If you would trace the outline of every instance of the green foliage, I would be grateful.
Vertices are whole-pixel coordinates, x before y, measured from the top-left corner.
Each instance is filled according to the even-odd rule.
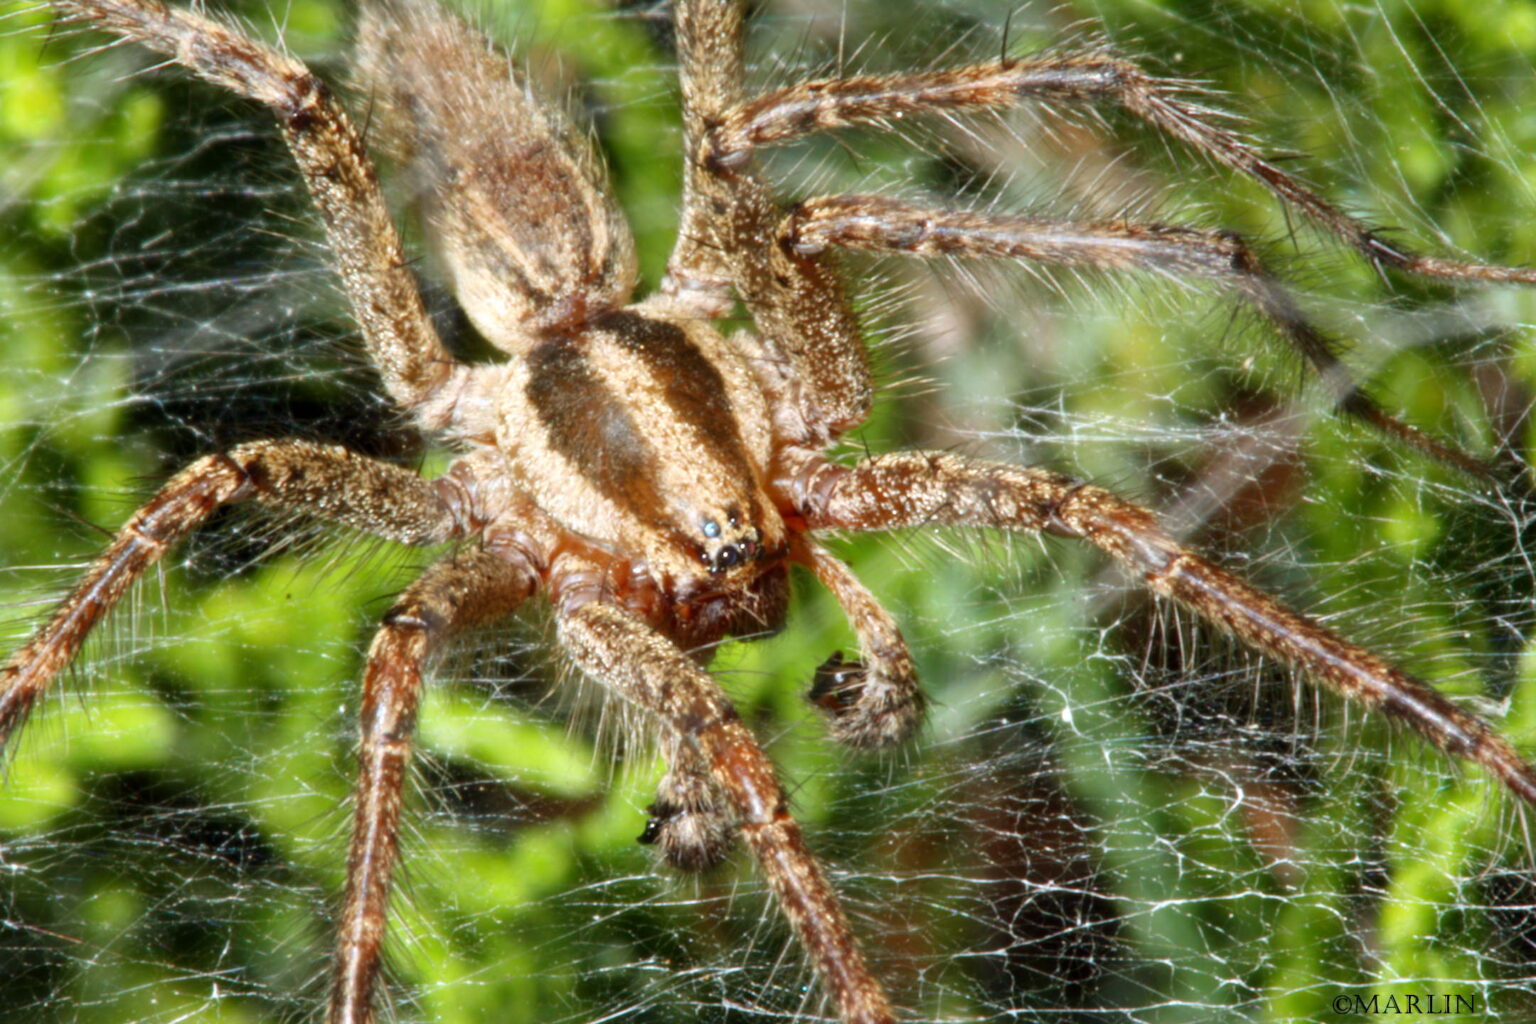
[[[715,669],[769,749],[906,1019],[1337,1020],[1336,996],[1471,995],[1479,1013],[1519,1020],[1536,1008],[1530,885],[1518,822],[1480,772],[1453,769],[1414,740],[1310,696],[1131,595],[1091,552],[1065,544],[949,536],[846,541],[839,548],[903,623],[935,702],[924,741],[883,759],[829,749],[800,696],[817,663],[854,642],[832,600],[802,579],[787,634],[722,651]],[[285,1021],[312,1013],[323,986],[327,926],[342,882],[356,685],[371,624],[429,554],[398,555],[348,537],[266,549],[272,524],[232,515],[147,581],[17,743],[0,802],[0,1002],[15,1021]],[[1514,740],[1536,749],[1527,510],[1505,508],[1490,491],[1334,417],[1275,339],[1216,297],[1159,282],[1077,281],[1036,289],[1009,273],[978,302],[959,273],[853,263],[868,308],[890,397],[849,449],[950,444],[1054,465],[1169,510],[1216,490],[1216,507],[1185,523],[1193,539],[1447,690],[1482,702]],[[124,75],[143,58],[123,48],[74,62],[90,38],[44,35],[45,14],[24,8],[0,37],[0,502],[0,596],[17,642],[102,538],[189,452],[268,424],[205,424],[179,394],[199,388],[276,420],[326,402],[361,411],[343,316],[316,266],[315,235],[272,132],[176,74]],[[445,667],[421,717],[422,762],[392,943],[405,1020],[727,1020],[800,1011],[809,976],[779,959],[785,941],[746,859],[703,881],[665,879],[636,844],[659,767],[540,653],[548,633],[535,614],[512,639],[489,633]],[[1258,136],[1342,204],[1426,250],[1532,264],[1536,4],[1100,2],[1013,18],[1011,50],[1050,45],[1079,17],[1098,17],[1118,47],[1227,90]],[[1051,140],[1011,121],[1001,167],[927,129],[811,142],[771,161],[790,197],[877,182],[1003,205],[1108,214],[1063,180],[1169,195],[1136,215],[1230,226],[1260,237],[1328,323],[1358,339],[1350,360],[1390,410],[1481,453],[1505,430],[1492,391],[1518,405],[1536,377],[1526,336],[1532,296],[1507,291],[1467,300],[1445,286],[1383,280],[1278,209],[1268,195],[1110,115],[1118,143],[1091,143],[1069,123]],[[664,39],[644,9],[605,10],[587,0],[532,1],[486,17],[520,41],[536,77],[591,113],[653,284],[671,246],[681,148]],[[854,3],[813,13],[769,3],[754,34],[762,77],[783,80],[777,61],[833,66],[845,26],[850,64],[884,69],[994,53],[1005,4],[957,0],[931,5]],[[333,74],[349,15],[333,4],[243,9],[254,28]],[[1219,459],[1254,436],[1262,468],[1223,496]],[[284,312],[231,332],[252,282]],[[270,219],[231,233],[218,207],[250,201]],[[249,236],[274,238],[278,265],[249,262]],[[382,446],[438,471],[443,459],[392,439]],[[942,388],[900,386],[920,373]]]

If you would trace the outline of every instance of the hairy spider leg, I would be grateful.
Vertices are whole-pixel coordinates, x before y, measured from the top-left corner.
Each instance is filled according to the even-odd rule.
[[[1511,267],[1422,256],[1383,241],[1376,232],[1276,166],[1243,135],[1219,124],[1231,114],[1182,98],[1199,90],[1199,82],[1156,77],[1125,58],[1110,53],[1090,51],[1054,54],[935,71],[811,80],[763,94],[733,108],[719,123],[706,159],[726,167],[740,164],[759,146],[852,126],[889,127],[909,115],[942,110],[1000,110],[1026,103],[1117,103],[1132,116],[1220,164],[1251,177],[1374,263],[1421,276],[1512,283],[1536,283],[1536,268]]]
[[[715,681],[672,643],[620,607],[591,600],[574,608],[561,608],[556,621],[561,637],[581,668],[620,695],[657,716],[705,763],[738,817],[738,831],[758,861],[774,896],[813,962],[844,1024],[891,1024],[895,1018],[882,988],[868,969],[837,898],[789,812],[773,766]]]
[[[1446,754],[1480,765],[1521,800],[1536,807],[1536,772],[1484,719],[1464,711],[1430,687],[1227,572],[1182,545],[1161,529],[1152,513],[1099,488],[1045,470],[982,461],[938,452],[907,452],[874,457],[847,469],[810,458],[785,485],[813,530],[881,530],[919,526],[972,526],[1055,534],[1085,540],[1104,551],[1154,593],[1176,601],[1248,645],[1345,698],[1407,724]]]
[[[293,440],[254,442],[199,459],[175,476],[127,521],[42,628],[0,670],[0,747],[15,731],[61,669],[77,654],[87,635],[104,618],[135,581],[173,545],[222,506],[250,499],[281,508],[304,512],[404,544],[429,545],[444,542],[460,533],[453,511],[452,483],[432,484],[405,470],[358,455],[340,447]]]
[[[708,129],[738,104],[742,89],[742,6],[734,0],[683,0],[675,11],[680,82],[686,124],[683,207],[678,239],[661,292],[682,310],[717,318],[731,313],[733,288],[753,315],[755,334],[740,336],[761,376],[775,378],[771,388],[775,433],[781,440],[818,447],[867,419],[873,395],[863,335],[832,261],[795,254],[777,244],[776,231],[783,214],[768,188],[745,167],[723,168],[709,158],[713,146]]]
[[[1269,322],[1303,355],[1327,386],[1334,405],[1385,434],[1465,472],[1485,478],[1496,476],[1489,464],[1386,413],[1358,389],[1336,353],[1340,344],[1309,321],[1294,297],[1242,236],[1233,232],[1118,220],[1099,222],[1050,219],[938,208],[871,194],[846,194],[813,198],[796,205],[779,230],[783,243],[809,256],[833,247],[924,257],[1010,258],[1057,266],[1085,267],[1114,272],[1138,270],[1160,273],[1177,282],[1189,278],[1214,280],[1227,286]]]
[[[473,549],[435,564],[412,584],[385,615],[368,652],[359,716],[361,726],[353,830],[348,856],[346,892],[338,932],[328,1017],[332,1024],[366,1024],[374,1019],[372,1008],[388,914],[389,891],[398,853],[401,811],[425,662],[441,643],[456,632],[505,617],[537,590],[540,580],[536,565],[516,550]]]
[[[1109,53],[1091,51],[1048,55],[938,71],[811,80],[745,100],[716,115],[695,159],[724,176],[747,165],[756,148],[850,126],[890,127],[909,115],[940,111],[1000,110],[1026,103],[1117,103],[1132,116],[1218,163],[1261,182],[1288,208],[1295,208],[1376,265],[1427,278],[1492,283],[1536,284],[1536,268],[1512,267],[1424,256],[1383,240],[1380,234],[1280,169],[1241,134],[1219,123],[1231,116],[1184,98],[1198,88],[1198,82],[1154,77],[1130,61]],[[1338,408],[1436,459],[1488,480],[1499,475],[1489,463],[1441,442],[1385,412],[1349,380],[1337,354],[1338,344],[1313,327],[1239,237],[1226,235],[1233,261],[1226,273],[1241,295],[1270,321],[1334,391]],[[1211,277],[1210,264],[1195,257],[1200,244],[1191,231],[1183,254],[1195,267],[1167,257],[1156,266]],[[876,228],[882,214],[902,217],[893,200],[882,200],[863,215]],[[818,200],[826,205],[847,200],[842,212],[852,215],[859,196]],[[1144,233],[1184,230],[1156,225],[1127,225]]]
[[[446,426],[455,384],[466,372],[448,353],[427,315],[377,179],[357,132],[328,87],[300,62],[207,17],[153,0],[52,0],[65,22],[82,22],[108,31],[169,57],[203,79],[271,108],[322,219],[340,278],[374,364],[388,394],[426,429]]]

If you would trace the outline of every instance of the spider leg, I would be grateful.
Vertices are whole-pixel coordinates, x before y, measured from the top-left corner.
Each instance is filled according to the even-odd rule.
[[[57,674],[75,656],[87,636],[129,588],[171,546],[224,505],[248,499],[283,508],[304,511],[402,543],[421,545],[440,543],[460,534],[451,484],[437,486],[404,469],[365,458],[340,447],[288,440],[255,442],[201,458],[176,475],[118,531],[113,540],[40,630],[0,670],[0,748],[18,727]]]
[[[539,575],[529,559],[514,549],[469,551],[434,565],[406,590],[385,617],[369,649],[360,710],[361,732],[353,830],[347,866],[347,886],[339,928],[328,1017],[330,1024],[364,1024],[372,1019],[372,996],[379,970],[391,879],[397,856],[404,783],[422,684],[422,664],[445,638],[462,629],[503,618],[535,591]]]
[[[1044,264],[1114,271],[1140,270],[1161,273],[1177,281],[1192,278],[1214,280],[1230,288],[1278,330],[1328,385],[1338,408],[1438,460],[1487,479],[1495,474],[1488,464],[1389,415],[1356,386],[1336,353],[1339,345],[1309,320],[1290,291],[1266,266],[1249,243],[1237,233],[1122,220],[1083,222],[937,208],[866,193],[813,198],[795,206],[780,230],[784,243],[807,255],[818,255],[830,246],[924,257],[966,257],[1022,259]]]
[[[893,618],[842,561],[814,541],[807,539],[796,545],[795,559],[810,568],[839,601],[858,637],[862,661],[845,661],[838,651],[818,669],[809,699],[828,714],[834,739],[854,747],[868,749],[889,746],[908,738],[921,720],[925,704],[909,650]]]
[[[733,288],[752,312],[762,352],[754,357],[788,383],[775,423],[787,438],[810,447],[820,446],[866,419],[872,402],[867,353],[861,331],[836,270],[828,260],[787,252],[775,243],[782,212],[765,185],[742,168],[722,169],[707,159],[711,144],[708,129],[738,102],[742,87],[742,5],[736,0],[679,0],[675,20],[686,135],[683,208],[678,239],[660,292],[680,314],[721,318],[733,312]]]
[[[749,199],[747,214],[756,213],[758,218],[736,214],[738,221],[766,218],[772,204],[765,190],[759,188],[742,198],[713,172],[701,156],[708,148],[707,128],[741,101],[744,75],[742,46],[743,10],[737,0],[678,0],[674,19],[685,132],[684,189],[678,241],[670,262],[663,291],[703,314],[717,318],[729,315],[733,304],[731,292],[735,277],[730,250],[723,248],[717,225],[724,211]]]
[[[658,716],[708,769],[738,817],[740,833],[759,863],[771,890],[812,961],[845,1024],[892,1024],[892,1011],[881,987],[868,970],[837,899],[789,811],[771,763],[714,680],[685,653],[624,609],[601,601],[589,601],[574,607],[560,607],[557,623],[562,642],[585,672],[627,699]]]
[[[669,734],[664,742],[667,771],[658,784],[655,802],[648,808],[649,817],[639,842],[657,846],[664,860],[675,869],[692,873],[708,871],[723,861],[735,838],[737,821],[699,752],[674,734]]]
[[[1130,61],[1105,51],[1054,54],[930,72],[813,80],[763,94],[732,108],[713,130],[705,161],[725,168],[745,164],[755,148],[819,132],[860,125],[889,126],[912,114],[936,111],[999,110],[1025,103],[1116,103],[1135,118],[1221,164],[1257,180],[1280,199],[1356,249],[1372,263],[1427,277],[1536,284],[1536,268],[1507,267],[1423,256],[1386,242],[1363,222],[1347,214],[1265,157],[1248,138],[1219,123],[1230,116],[1186,98],[1197,84],[1153,76]]]
[[[390,396],[428,428],[443,426],[451,405],[450,384],[458,368],[427,317],[377,179],[358,134],[327,86],[300,62],[211,19],[152,0],[54,0],[63,22],[86,22],[169,57],[203,79],[271,108],[323,220],[339,274],[373,361]],[[434,408],[435,397],[449,408]]]
[[[1100,488],[1040,469],[985,462],[943,453],[907,452],[872,458],[848,469],[810,458],[783,486],[813,530],[874,530],[935,525],[987,527],[1049,533],[1083,539],[1103,550],[1156,594],[1173,599],[1260,652],[1301,671],[1316,684],[1408,724],[1445,753],[1477,763],[1529,804],[1536,805],[1536,771],[1483,719],[1462,710],[1432,688],[1220,568],[1182,545],[1162,530],[1153,514]]]

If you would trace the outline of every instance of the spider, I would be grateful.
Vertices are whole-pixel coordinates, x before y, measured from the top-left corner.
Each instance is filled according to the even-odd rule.
[[[452,468],[434,480],[328,445],[290,440],[246,443],[193,462],[132,517],[55,616],[5,666],[0,734],[11,734],[98,620],[169,546],[224,504],[247,499],[305,512],[409,545],[458,544],[385,613],[364,673],[356,812],[331,990],[332,1020],[370,1019],[423,664],[452,634],[498,621],[538,594],[553,606],[558,640],[577,667],[653,717],[668,764],[644,836],[679,868],[709,867],[736,841],[751,850],[841,1019],[856,1022],[894,1019],[822,869],[807,848],[765,756],[703,667],[719,639],[776,630],[786,616],[788,566],[803,566],[843,604],[860,644],[858,657],[830,656],[809,685],[834,737],[853,748],[892,747],[913,733],[924,709],[910,654],[895,622],[817,535],[933,525],[987,527],[1072,537],[1099,547],[1153,589],[1322,685],[1406,721],[1442,749],[1480,764],[1526,801],[1536,802],[1536,775],[1489,726],[1363,649],[1274,601],[1172,539],[1147,512],[1101,488],[1041,470],[924,451],[833,462],[822,453],[866,418],[872,393],[863,342],[831,253],[840,248],[1143,268],[1210,279],[1237,294],[1328,375],[1337,375],[1329,350],[1248,245],[1229,233],[1120,222],[1063,227],[1008,214],[953,211],[874,195],[818,196],[781,208],[753,169],[755,152],[802,135],[922,113],[1013,105],[1021,92],[1060,101],[1114,100],[1169,136],[1253,176],[1379,264],[1432,277],[1528,281],[1527,271],[1412,256],[1337,212],[1169,84],[1104,51],[1072,52],[890,79],[850,78],[743,96],[738,6],[713,0],[676,5],[688,153],[682,228],[662,289],[635,305],[633,247],[590,155],[467,28],[431,7],[389,2],[366,7],[359,30],[363,89],[372,101],[368,140],[410,170],[452,288],[480,334],[509,358],[475,365],[456,361],[437,340],[355,131],[328,92],[299,64],[201,16],[137,0],[67,0],[56,5],[67,20],[88,22],[167,53],[204,77],[272,106],[325,221],[341,277],[386,391],[420,426],[460,452]],[[1344,389],[1342,404],[1435,454],[1466,462]],[[727,338],[713,327],[741,301],[756,328]]]

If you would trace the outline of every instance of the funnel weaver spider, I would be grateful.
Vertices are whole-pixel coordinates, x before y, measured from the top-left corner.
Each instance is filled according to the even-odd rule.
[[[1416,255],[1344,215],[1231,131],[1189,89],[1104,50],[1067,51],[918,74],[805,83],[758,95],[744,93],[738,4],[682,0],[675,5],[688,156],[679,241],[659,291],[634,305],[634,245],[590,153],[470,32],[429,6],[393,0],[365,5],[359,30],[367,144],[409,170],[442,267],[471,322],[506,361],[461,363],[439,341],[367,160],[361,134],[303,65],[198,15],[144,0],[58,0],[62,19],[118,32],[273,110],[313,195],[366,346],[391,399],[460,457],[435,480],[332,446],[298,440],[250,441],[192,462],[131,519],[55,615],[7,664],[0,690],[0,740],[13,733],[105,613],[166,550],[224,505],[247,500],[303,512],[407,545],[456,547],[405,590],[382,620],[363,679],[357,801],[328,1007],[334,1022],[371,1020],[423,664],[454,633],[495,623],[536,597],[553,607],[558,641],[581,671],[651,715],[668,765],[644,835],[678,868],[709,868],[738,841],[752,852],[840,1020],[874,1024],[896,1016],[756,741],[704,668],[718,640],[775,631],[787,615],[789,565],[803,567],[843,605],[859,643],[858,658],[830,657],[809,686],[834,738],[859,750],[899,745],[918,727],[925,701],[898,625],[817,534],[935,526],[985,527],[1069,537],[1100,548],[1145,586],[1321,686],[1407,723],[1448,754],[1479,764],[1524,801],[1536,804],[1536,773],[1480,718],[1221,569],[1164,532],[1149,513],[1104,489],[1043,470],[926,451],[830,462],[823,453],[868,416],[872,390],[864,343],[835,260],[837,250],[1021,261],[1196,278],[1216,285],[1274,328],[1336,391],[1340,407],[1426,454],[1478,474],[1479,462],[1384,413],[1343,379],[1330,342],[1249,243],[1233,233],[1128,221],[1062,224],[1007,213],[954,210],[873,194],[812,196],[781,206],[756,168],[758,152],[816,134],[938,112],[954,115],[1035,102],[1118,106],[1149,130],[1264,184],[1298,216],[1336,235],[1381,269],[1434,279],[1531,283],[1530,271]],[[753,320],[754,334],[716,331],[740,301]]]

